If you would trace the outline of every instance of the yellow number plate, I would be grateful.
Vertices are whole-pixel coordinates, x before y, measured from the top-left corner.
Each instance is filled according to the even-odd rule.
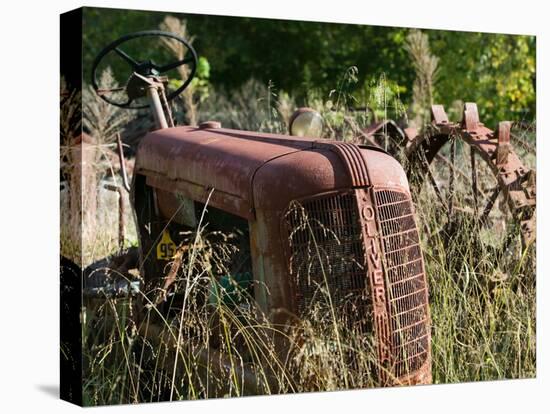
[[[176,246],[170,236],[169,232],[166,230],[164,230],[160,241],[157,246],[156,253],[157,251],[157,259],[162,260],[171,260],[174,256],[176,252]]]

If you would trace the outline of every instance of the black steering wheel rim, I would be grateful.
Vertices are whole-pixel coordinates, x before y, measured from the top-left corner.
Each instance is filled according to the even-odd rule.
[[[99,65],[102,60],[109,52],[114,51],[121,56],[123,60],[131,66],[133,70],[145,76],[149,75],[152,69],[160,69],[165,72],[190,63],[191,71],[187,78],[179,88],[167,94],[166,99],[170,101],[183,92],[193,79],[197,69],[198,57],[196,52],[189,42],[183,38],[170,32],[155,30],[149,30],[147,31],[140,31],[128,34],[121,37],[112,42],[101,50],[95,58],[92,67],[91,82],[95,92],[106,102],[115,106],[128,109],[140,109],[147,108],[148,104],[131,106],[132,98],[125,103],[120,103],[112,100],[103,94],[99,93],[99,89],[97,78],[97,70]],[[168,37],[176,40],[185,45],[187,49],[183,60],[159,67],[151,61],[138,62],[120,50],[116,50],[118,46],[132,39],[143,37],[154,37],[152,36]],[[190,58],[184,58],[188,53],[192,53]]]

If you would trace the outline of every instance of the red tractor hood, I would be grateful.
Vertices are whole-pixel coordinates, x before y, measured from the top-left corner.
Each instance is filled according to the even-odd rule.
[[[251,218],[255,207],[284,204],[290,200],[308,195],[340,188],[362,187],[380,181],[383,185],[392,184],[407,187],[407,181],[400,165],[387,154],[377,149],[360,148],[355,145],[335,141],[215,128],[199,128],[186,126],[159,130],[147,134],[139,144],[136,160],[136,173],[146,176],[149,185],[169,191],[178,191],[196,200],[206,200],[208,194],[214,189],[210,201],[212,205],[228,209],[242,217]],[[263,180],[254,180],[261,168]],[[369,164],[376,166],[377,174],[372,173]],[[304,154],[286,157],[299,151]],[[273,168],[268,168],[274,159]]]

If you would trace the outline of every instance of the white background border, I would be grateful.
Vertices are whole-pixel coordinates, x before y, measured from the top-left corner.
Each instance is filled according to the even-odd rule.
[[[202,0],[194,2],[171,0],[115,0],[82,2],[65,0],[35,2],[19,0],[8,0],[1,3],[0,22],[1,38],[0,184],[1,283],[0,300],[0,410],[5,413],[21,412],[60,413],[77,411],[76,407],[58,400],[58,283],[59,210],[58,193],[59,14],[82,5],[304,20],[537,35],[537,111],[539,115],[537,149],[538,153],[538,307],[537,334],[538,374],[536,380],[523,380],[325,393],[127,406],[94,409],[119,413],[164,412],[182,410],[209,412],[255,411],[262,413],[368,411],[447,413],[506,412],[542,412],[550,389],[548,359],[548,288],[545,255],[547,225],[543,212],[547,210],[547,194],[543,183],[548,182],[548,170],[544,160],[549,154],[549,127],[543,114],[550,115],[548,95],[549,39],[548,14],[541,0],[487,2],[464,0],[454,2],[409,0],[376,2],[341,0],[324,3],[317,1],[280,0],[268,2],[236,0]]]

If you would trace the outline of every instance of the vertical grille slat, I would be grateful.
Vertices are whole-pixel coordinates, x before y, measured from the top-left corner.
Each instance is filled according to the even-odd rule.
[[[293,206],[287,215],[287,222],[291,230],[290,237],[291,250],[290,271],[296,284],[296,293],[297,311],[301,314],[307,313],[313,306],[322,304],[326,298],[327,292],[322,290],[325,286],[325,275],[331,301],[338,314],[347,319],[351,316],[355,319],[366,319],[368,315],[368,303],[364,300],[367,283],[364,260],[361,225],[355,193],[349,192],[315,199]]]
[[[410,196],[401,192],[390,190],[376,190],[375,195],[376,207],[379,221],[387,282],[387,291],[391,324],[392,355],[394,359],[393,364],[394,375],[398,377],[411,373],[421,368],[428,356],[429,347],[428,302],[427,292],[421,252],[412,203]]]

